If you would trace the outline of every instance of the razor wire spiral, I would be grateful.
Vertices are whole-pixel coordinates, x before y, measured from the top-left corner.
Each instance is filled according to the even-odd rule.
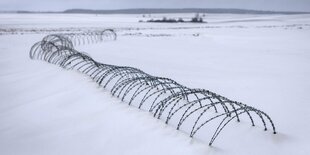
[[[45,36],[41,41],[36,43],[31,47],[30,54],[30,59],[35,59],[42,60],[69,70],[76,70],[85,74],[91,78],[100,86],[111,91],[112,95],[117,97],[131,105],[138,107],[140,109],[148,110],[156,118],[164,120],[166,124],[170,124],[178,130],[182,130],[189,133],[190,137],[194,137],[197,132],[202,130],[203,127],[212,122],[217,121],[217,125],[209,144],[210,146],[222,131],[231,121],[235,119],[239,122],[241,116],[246,116],[254,127],[257,120],[261,122],[265,131],[271,126],[274,134],[276,134],[275,126],[271,118],[264,112],[260,110],[242,103],[234,101],[205,89],[192,89],[182,85],[173,80],[168,78],[152,76],[136,68],[125,66],[120,66],[105,64],[96,61],[87,54],[82,52],[77,51],[74,47],[75,45],[93,43],[108,40],[115,40],[117,35],[111,28],[106,30],[94,32],[76,33],[53,34]]]

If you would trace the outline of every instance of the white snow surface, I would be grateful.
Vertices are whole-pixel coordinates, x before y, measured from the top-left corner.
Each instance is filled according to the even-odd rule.
[[[147,20],[140,15],[27,14],[0,14],[0,155],[60,155],[97,154],[156,155],[160,154],[197,155],[203,154],[216,155],[228,154],[233,155],[272,155],[276,154],[287,155],[293,154],[300,155],[310,153],[310,55],[310,15],[251,15],[207,14],[204,20],[209,23],[201,24],[180,23],[176,24],[162,23],[139,23],[138,20]],[[118,35],[117,41],[78,46],[76,48],[89,54],[96,60],[104,63],[136,67],[150,74],[170,78],[188,87],[207,89],[229,98],[255,107],[268,113],[275,123],[278,134],[274,135],[271,130],[263,131],[262,125],[252,127],[248,120],[229,124],[211,147],[207,145],[210,139],[203,136],[212,134],[214,129],[194,139],[159,120],[153,118],[151,114],[128,105],[111,95],[108,91],[98,87],[89,77],[74,71],[68,71],[46,62],[30,60],[28,55],[31,46],[49,33],[101,30],[105,28],[114,28]],[[158,14],[147,18],[178,17],[190,18],[194,14],[174,14],[168,15]]]

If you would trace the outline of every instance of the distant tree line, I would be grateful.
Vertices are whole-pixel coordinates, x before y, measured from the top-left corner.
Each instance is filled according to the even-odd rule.
[[[152,19],[145,21],[148,22],[152,22],[167,23],[181,23],[185,22],[198,23],[206,23],[201,16],[197,13],[195,16],[195,17],[192,18],[188,21],[186,21],[182,18],[174,19],[176,18],[170,18],[164,17],[161,19]],[[138,22],[143,22],[142,20]],[[144,14],[143,17],[145,17]],[[204,14],[203,17],[205,16]]]

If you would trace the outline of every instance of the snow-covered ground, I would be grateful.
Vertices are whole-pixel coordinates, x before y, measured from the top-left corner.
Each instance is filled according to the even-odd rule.
[[[189,18],[194,14],[153,15],[144,19],[141,15],[88,15],[78,14],[74,15],[50,14],[0,14],[0,154],[6,155],[15,154],[28,155],[55,154],[162,154],[234,154],[239,155],[260,154],[310,154],[310,124],[310,22],[310,15],[244,15],[214,14],[206,15],[207,24],[188,24],[139,23],[138,21],[152,18],[173,17]],[[28,55],[31,46],[49,33],[102,30],[106,28],[114,28],[118,35],[118,41],[78,46],[77,49],[87,52],[96,60],[104,63],[137,67],[153,75],[171,78],[182,84],[192,88],[203,88],[263,110],[271,116],[276,125],[278,134],[274,136],[271,131],[264,132],[262,126],[252,127],[247,120],[241,120],[241,123],[232,123],[225,129],[212,146],[208,146],[209,138],[203,139],[207,132],[194,139],[154,118],[147,112],[131,107],[114,97],[106,90],[100,89],[87,77],[77,72],[64,70],[56,66],[40,61],[30,60]]]

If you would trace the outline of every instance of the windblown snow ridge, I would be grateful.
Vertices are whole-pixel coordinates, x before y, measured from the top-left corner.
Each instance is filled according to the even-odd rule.
[[[83,33],[51,34],[44,37],[41,41],[34,44],[30,51],[30,58],[35,59],[42,60],[69,70],[76,70],[91,77],[98,85],[111,91],[112,95],[117,97],[131,105],[138,107],[140,109],[148,110],[156,118],[164,120],[166,124],[169,124],[176,127],[177,130],[181,130],[189,133],[190,137],[194,137],[196,133],[204,129],[207,130],[212,128],[214,132],[210,140],[209,145],[211,145],[225,127],[234,119],[239,122],[241,117],[248,117],[253,127],[257,122],[261,122],[265,131],[270,127],[275,135],[276,133],[275,126],[271,118],[264,112],[260,110],[242,103],[234,101],[205,89],[192,89],[182,85],[173,80],[168,78],[152,76],[136,68],[125,66],[120,66],[105,64],[96,61],[85,53],[80,52],[74,48],[75,45],[93,43],[108,40],[116,40],[117,35],[111,28],[103,31]]]

